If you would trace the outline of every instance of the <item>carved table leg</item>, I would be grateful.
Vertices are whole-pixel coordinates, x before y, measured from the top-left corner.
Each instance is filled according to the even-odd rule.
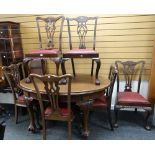
[[[84,118],[83,122],[84,120],[83,125],[83,130],[82,134],[86,139],[89,135],[89,129],[88,125],[89,113],[89,105],[85,106],[83,106],[82,111],[83,109],[84,114]]]
[[[27,106],[29,116],[30,120],[29,126],[28,127],[28,131],[36,132],[35,131],[35,125],[34,118],[33,109],[33,105],[32,104],[34,103],[28,103]],[[27,102],[28,102],[28,101],[27,100]]]
[[[88,125],[89,119],[89,112],[93,102],[93,100],[90,100],[86,101],[82,103],[78,104],[83,112],[83,127],[82,136],[85,136],[83,137],[87,139],[89,135],[89,129]]]

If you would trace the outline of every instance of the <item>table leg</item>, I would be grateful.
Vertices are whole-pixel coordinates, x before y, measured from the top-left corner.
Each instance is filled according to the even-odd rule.
[[[28,131],[36,132],[35,131],[35,125],[34,118],[33,107],[32,103],[28,105],[28,110],[30,121],[30,123],[28,127]]]
[[[82,107],[82,108],[84,115],[83,122],[83,126],[82,137],[83,135],[86,139],[89,135],[89,129],[88,125],[89,117],[89,107],[91,106],[88,105],[86,105]]]
[[[83,135],[85,139],[86,138],[87,139],[89,135],[90,131],[89,133],[89,124],[88,126],[89,120],[89,115],[90,109],[92,106],[93,100],[89,100],[84,102],[79,104],[80,107],[83,112],[83,124],[82,137]]]

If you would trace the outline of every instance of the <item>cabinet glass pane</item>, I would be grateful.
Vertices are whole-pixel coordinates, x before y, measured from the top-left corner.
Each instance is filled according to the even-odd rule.
[[[19,38],[20,37],[20,33],[19,26],[17,25],[11,25],[12,35],[12,37],[16,37]]]
[[[20,38],[13,38],[13,50],[15,51],[19,50],[22,51],[21,40]]]
[[[0,25],[0,38],[9,38],[8,26],[4,25]]]
[[[7,39],[0,39],[0,53],[7,52],[11,52],[11,48],[10,39],[9,40]]]

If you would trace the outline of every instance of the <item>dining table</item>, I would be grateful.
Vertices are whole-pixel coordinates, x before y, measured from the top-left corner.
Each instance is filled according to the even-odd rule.
[[[104,94],[105,90],[110,84],[110,83],[109,79],[105,76],[99,76],[100,80],[100,85],[96,85],[95,82],[95,78],[96,77],[85,74],[78,74],[77,76],[72,78],[71,89],[71,102],[74,103],[79,106],[82,111],[83,111],[82,134],[83,136],[88,137],[90,133],[89,128],[88,122],[89,112],[94,100],[98,98],[102,95]],[[23,90],[25,97],[30,98],[37,99],[37,95],[33,84],[32,82],[27,83],[26,81],[28,81],[26,79],[22,79],[20,82],[19,87]],[[67,101],[67,86],[63,83],[64,84],[60,84],[60,88],[59,97],[60,101],[63,102]],[[46,97],[46,93],[42,83],[41,83],[38,81],[37,85],[42,95]],[[34,117],[30,117],[30,121],[29,128],[34,128]]]

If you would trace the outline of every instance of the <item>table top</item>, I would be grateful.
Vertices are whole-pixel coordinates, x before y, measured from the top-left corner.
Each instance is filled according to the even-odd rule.
[[[77,75],[77,76],[73,78],[71,86],[71,95],[78,95],[89,94],[99,92],[104,90],[109,86],[110,82],[108,79],[108,78],[103,77],[99,77],[100,81],[100,85],[95,85],[95,77],[93,76],[81,74],[82,75]],[[34,83],[28,83],[24,82],[27,81],[24,79],[20,81],[20,88],[27,92],[34,92],[35,94],[35,90],[33,84]],[[60,88],[60,95],[67,95],[67,89],[66,85],[61,85]],[[44,94],[45,92],[43,85],[43,84],[38,81],[38,86],[40,91]]]

